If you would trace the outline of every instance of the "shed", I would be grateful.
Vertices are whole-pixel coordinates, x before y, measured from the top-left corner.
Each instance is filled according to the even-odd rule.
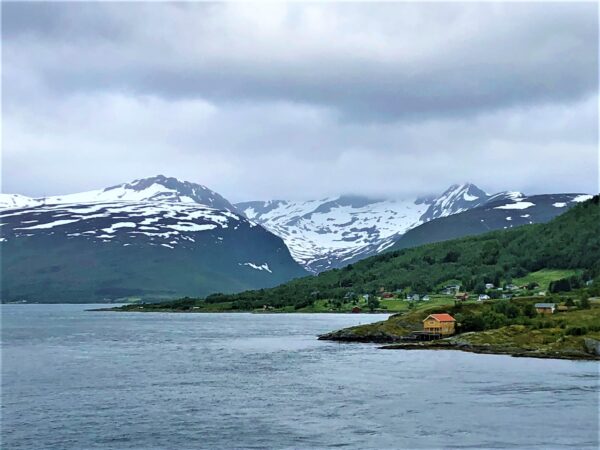
[[[468,299],[469,298],[469,294],[466,292],[460,292],[455,295],[455,299],[464,301]]]
[[[541,314],[553,314],[557,306],[553,303],[536,303],[534,306],[537,312]]]

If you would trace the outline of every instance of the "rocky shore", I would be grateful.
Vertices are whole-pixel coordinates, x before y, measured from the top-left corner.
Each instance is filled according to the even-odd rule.
[[[406,338],[418,327],[418,323],[405,316],[393,316],[385,321],[343,329],[320,335],[317,339],[341,342],[354,342],[384,344],[380,349],[393,350],[456,350],[484,354],[494,354],[527,357],[578,360],[600,360],[600,334],[596,333],[580,336],[570,335],[560,328],[551,328],[537,329],[521,325],[511,325],[491,330],[461,333],[448,338],[431,341],[411,341]]]
[[[509,355],[516,357],[528,357],[550,359],[589,360],[600,360],[600,341],[589,339],[585,340],[586,350],[576,350],[548,351],[532,348],[522,348],[495,346],[490,344],[476,345],[463,341],[458,338],[451,338],[442,340],[426,342],[409,342],[387,345],[378,348],[390,350],[455,350],[483,354]]]

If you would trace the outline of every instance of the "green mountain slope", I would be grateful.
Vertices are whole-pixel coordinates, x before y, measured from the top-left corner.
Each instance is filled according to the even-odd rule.
[[[342,298],[350,291],[358,294],[375,292],[381,289],[392,290],[407,288],[419,292],[430,291],[450,280],[461,280],[464,286],[470,289],[481,283],[492,282],[498,284],[545,268],[554,269],[582,269],[588,277],[600,274],[600,218],[599,195],[577,206],[546,224],[528,225],[511,230],[493,232],[478,236],[425,245],[420,247],[395,251],[369,258],[344,268],[324,272],[316,276],[296,279],[271,289],[248,291],[232,295],[212,295],[202,301],[188,299],[180,301],[176,307],[224,303],[230,309],[250,309],[268,305],[276,307],[291,305],[298,307],[306,306],[318,298]]]
[[[214,292],[233,292],[274,286],[307,273],[294,261],[280,238],[242,217],[228,211],[217,210],[194,204],[114,202],[104,203],[49,205],[0,212],[2,237],[0,248],[2,265],[0,299],[4,302],[22,301],[52,303],[84,303],[138,299],[146,301],[165,301],[187,296],[204,296]]]

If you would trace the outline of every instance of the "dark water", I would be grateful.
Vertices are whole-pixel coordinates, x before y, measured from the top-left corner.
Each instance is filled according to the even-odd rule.
[[[499,448],[598,448],[598,367],[597,363],[526,359],[445,351],[381,351],[370,345],[318,342],[314,337],[317,333],[382,318],[365,315],[304,315],[91,313],[80,305],[2,305],[2,449],[61,449],[308,448],[443,448],[454,447]]]

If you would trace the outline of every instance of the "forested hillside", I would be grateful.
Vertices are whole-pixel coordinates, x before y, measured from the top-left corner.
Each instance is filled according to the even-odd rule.
[[[305,306],[320,298],[342,298],[349,292],[360,294],[373,293],[384,289],[388,291],[407,288],[417,292],[432,292],[451,279],[460,281],[464,289],[471,290],[484,283],[490,282],[496,285],[544,268],[565,269],[581,269],[582,277],[588,279],[600,275],[600,219],[599,196],[595,196],[546,224],[530,225],[511,230],[493,232],[483,235],[426,245],[420,247],[395,251],[369,258],[344,268],[324,272],[314,277],[306,277],[294,280],[274,288],[249,291],[231,295],[218,294],[207,297],[205,301],[212,304],[226,302],[233,309],[252,309],[266,304],[276,307],[288,305]],[[203,303],[192,298],[178,301],[179,306]]]

